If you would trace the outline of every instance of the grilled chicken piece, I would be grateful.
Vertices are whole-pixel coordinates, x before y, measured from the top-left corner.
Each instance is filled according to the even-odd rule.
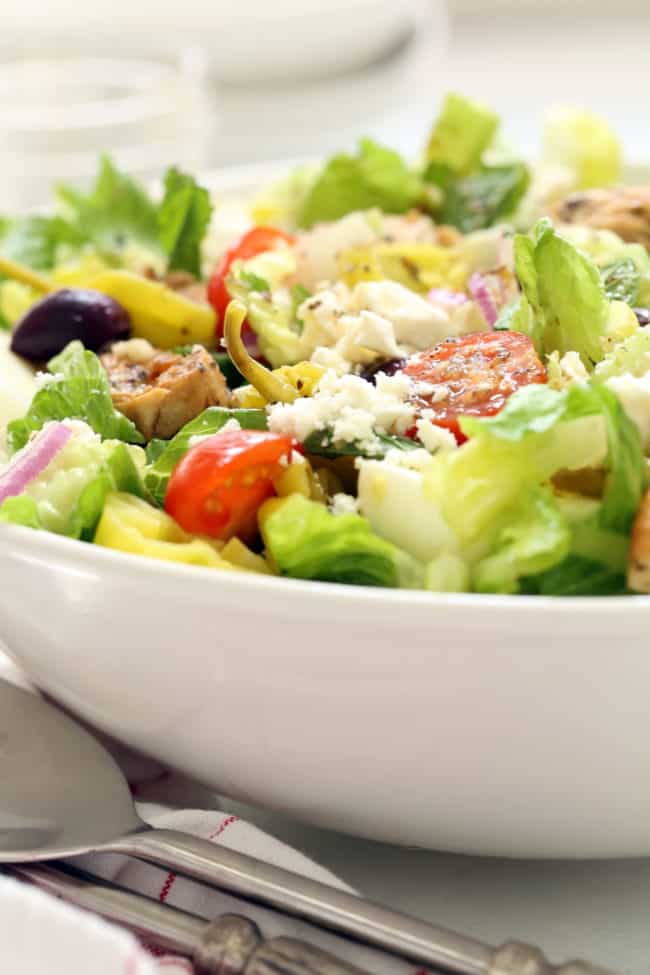
[[[631,589],[637,592],[650,593],[650,488],[643,498],[632,529],[627,579],[628,585]]]
[[[148,441],[155,437],[166,439],[172,437],[182,426],[209,406],[218,405],[228,406],[230,402],[230,393],[220,368],[203,346],[196,345],[187,356],[157,350],[141,339],[116,344],[111,351],[101,356],[102,363],[108,374],[114,406],[131,419]]]
[[[554,206],[551,216],[564,223],[574,223],[611,231],[619,235],[625,242],[639,242],[650,251],[650,186],[620,187],[610,189],[597,189],[574,193],[565,198]]]

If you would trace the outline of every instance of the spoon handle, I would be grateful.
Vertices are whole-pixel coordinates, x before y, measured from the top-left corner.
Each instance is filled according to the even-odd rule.
[[[247,899],[304,919],[417,963],[460,975],[615,975],[611,971],[580,961],[557,967],[550,965],[538,949],[513,942],[495,949],[464,935],[437,927],[284,869],[184,833],[168,830],[150,830],[131,835],[102,847],[102,851],[124,853],[162,866]]]

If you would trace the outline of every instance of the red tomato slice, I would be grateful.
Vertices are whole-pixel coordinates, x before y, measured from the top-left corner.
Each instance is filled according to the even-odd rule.
[[[273,479],[280,474],[294,447],[292,438],[254,430],[238,430],[209,437],[190,449],[176,465],[169,482],[165,498],[165,509],[186,531],[225,540],[238,535],[244,542],[253,539],[257,530],[256,517],[259,506],[268,498],[274,495]]]
[[[208,299],[217,314],[217,336],[221,337],[223,333],[223,323],[226,310],[231,298],[225,283],[226,278],[234,261],[239,260],[247,260],[275,247],[280,242],[292,244],[296,238],[277,228],[259,226],[252,229],[243,236],[234,247],[227,251],[212,276],[208,284]],[[251,332],[250,326],[245,323],[243,331]]]
[[[490,416],[500,411],[508,399],[517,389],[532,383],[543,383],[547,381],[546,371],[529,337],[519,332],[498,331],[494,332],[479,332],[445,340],[430,350],[414,354],[407,361],[402,371],[423,386],[411,398],[432,422],[453,432],[459,444],[467,439],[460,430],[459,418],[463,416]]]

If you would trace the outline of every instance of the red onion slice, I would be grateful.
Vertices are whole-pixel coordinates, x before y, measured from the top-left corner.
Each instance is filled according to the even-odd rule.
[[[486,277],[479,272],[474,272],[470,278],[469,283],[469,291],[478,304],[489,326],[493,326],[497,320],[499,312],[488,283]]]
[[[63,423],[51,421],[20,452],[0,475],[0,503],[9,497],[19,495],[49,464],[58,453],[66,444],[72,435],[72,431]]]

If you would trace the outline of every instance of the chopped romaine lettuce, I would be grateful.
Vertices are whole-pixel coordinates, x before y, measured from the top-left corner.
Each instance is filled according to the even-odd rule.
[[[453,173],[466,174],[473,170],[480,164],[482,155],[492,141],[499,125],[498,116],[488,108],[475,101],[455,93],[449,93],[445,99],[428,141],[426,152],[427,162],[447,166]]]
[[[294,494],[289,497],[266,502],[260,514],[260,525],[264,542],[269,553],[282,574],[297,578],[364,585],[415,588],[421,587],[423,578],[422,567],[410,556],[392,544],[373,534],[369,522],[364,518],[354,514],[334,515],[320,503],[308,500],[301,495]]]
[[[411,170],[397,153],[368,139],[361,139],[357,156],[340,154],[332,158],[326,165],[308,192],[298,219],[299,227],[308,228],[319,222],[336,220],[353,211],[366,210],[377,207],[387,213],[403,213],[415,206],[422,195],[422,185],[418,176]]]
[[[168,260],[168,269],[173,270],[184,270],[200,278],[201,270],[200,246],[211,218],[212,207],[208,190],[198,184],[193,177],[173,167],[165,175],[165,193],[158,212],[159,234],[160,242]]]
[[[81,419],[88,423],[91,428],[104,439],[117,439],[132,443],[143,443],[144,439],[132,422],[114,408],[108,378],[97,356],[84,348],[80,341],[74,341],[47,364],[53,378],[40,388],[35,395],[27,413],[23,418],[12,421],[7,428],[7,440],[10,451],[14,452],[25,445],[31,433],[40,429],[48,420]]]
[[[622,595],[628,592],[624,573],[613,571],[605,565],[582,557],[572,554],[556,566],[536,576],[523,580],[522,591],[528,594],[551,596],[581,596]]]
[[[619,342],[614,344],[612,348],[596,367],[593,374],[595,380],[604,381],[615,376],[620,376],[626,373],[638,377],[643,376],[650,371],[650,328],[637,326],[636,330],[630,335],[625,337]]]
[[[49,270],[56,264],[63,247],[78,247],[84,240],[83,234],[71,223],[59,216],[29,216],[6,222],[5,231],[0,238],[0,255],[37,270]]]
[[[580,109],[568,107],[558,107],[549,113],[545,123],[543,136],[545,160],[550,163],[568,166],[575,172],[577,189],[612,185],[622,178],[622,154],[619,140],[606,121],[599,116]]]
[[[21,495],[7,499],[0,507],[0,519],[7,522],[24,525],[91,541],[101,515],[106,497],[110,491],[121,490],[137,495],[142,495],[141,479],[134,458],[135,447],[127,447],[124,443],[100,439],[86,424],[74,420],[72,437],[40,475],[29,483]]]
[[[456,553],[443,552],[425,566],[425,588],[435,592],[465,592],[470,590],[470,574],[468,564]]]
[[[577,351],[588,369],[600,360],[604,353],[603,339],[608,323],[609,305],[598,269],[589,259],[555,231],[548,220],[540,220],[534,229],[533,240],[518,234],[515,240],[515,270],[531,313],[528,317],[531,336],[539,350],[549,353],[557,350],[560,355],[572,350]],[[521,328],[523,315],[517,320]]]
[[[151,496],[158,504],[163,505],[168,482],[172,472],[177,463],[192,445],[193,439],[212,435],[218,432],[231,420],[236,420],[243,429],[265,430],[267,426],[265,410],[245,409],[232,410],[220,407],[210,407],[184,426],[170,441],[153,441],[156,445],[153,451],[147,450],[147,457],[149,464],[145,477],[145,485]]]
[[[509,514],[507,522],[498,532],[487,555],[476,564],[472,572],[473,589],[478,592],[513,593],[519,591],[519,579],[545,571],[561,562],[569,554],[571,537],[569,525],[549,490],[537,487],[527,492]]]
[[[155,251],[159,249],[158,224],[158,208],[141,186],[130,177],[119,171],[107,155],[102,155],[99,172],[92,190],[86,195],[70,187],[62,186],[58,187],[58,195],[69,221],[82,239],[95,245],[101,253],[120,254],[129,242],[135,241],[142,245]]]

